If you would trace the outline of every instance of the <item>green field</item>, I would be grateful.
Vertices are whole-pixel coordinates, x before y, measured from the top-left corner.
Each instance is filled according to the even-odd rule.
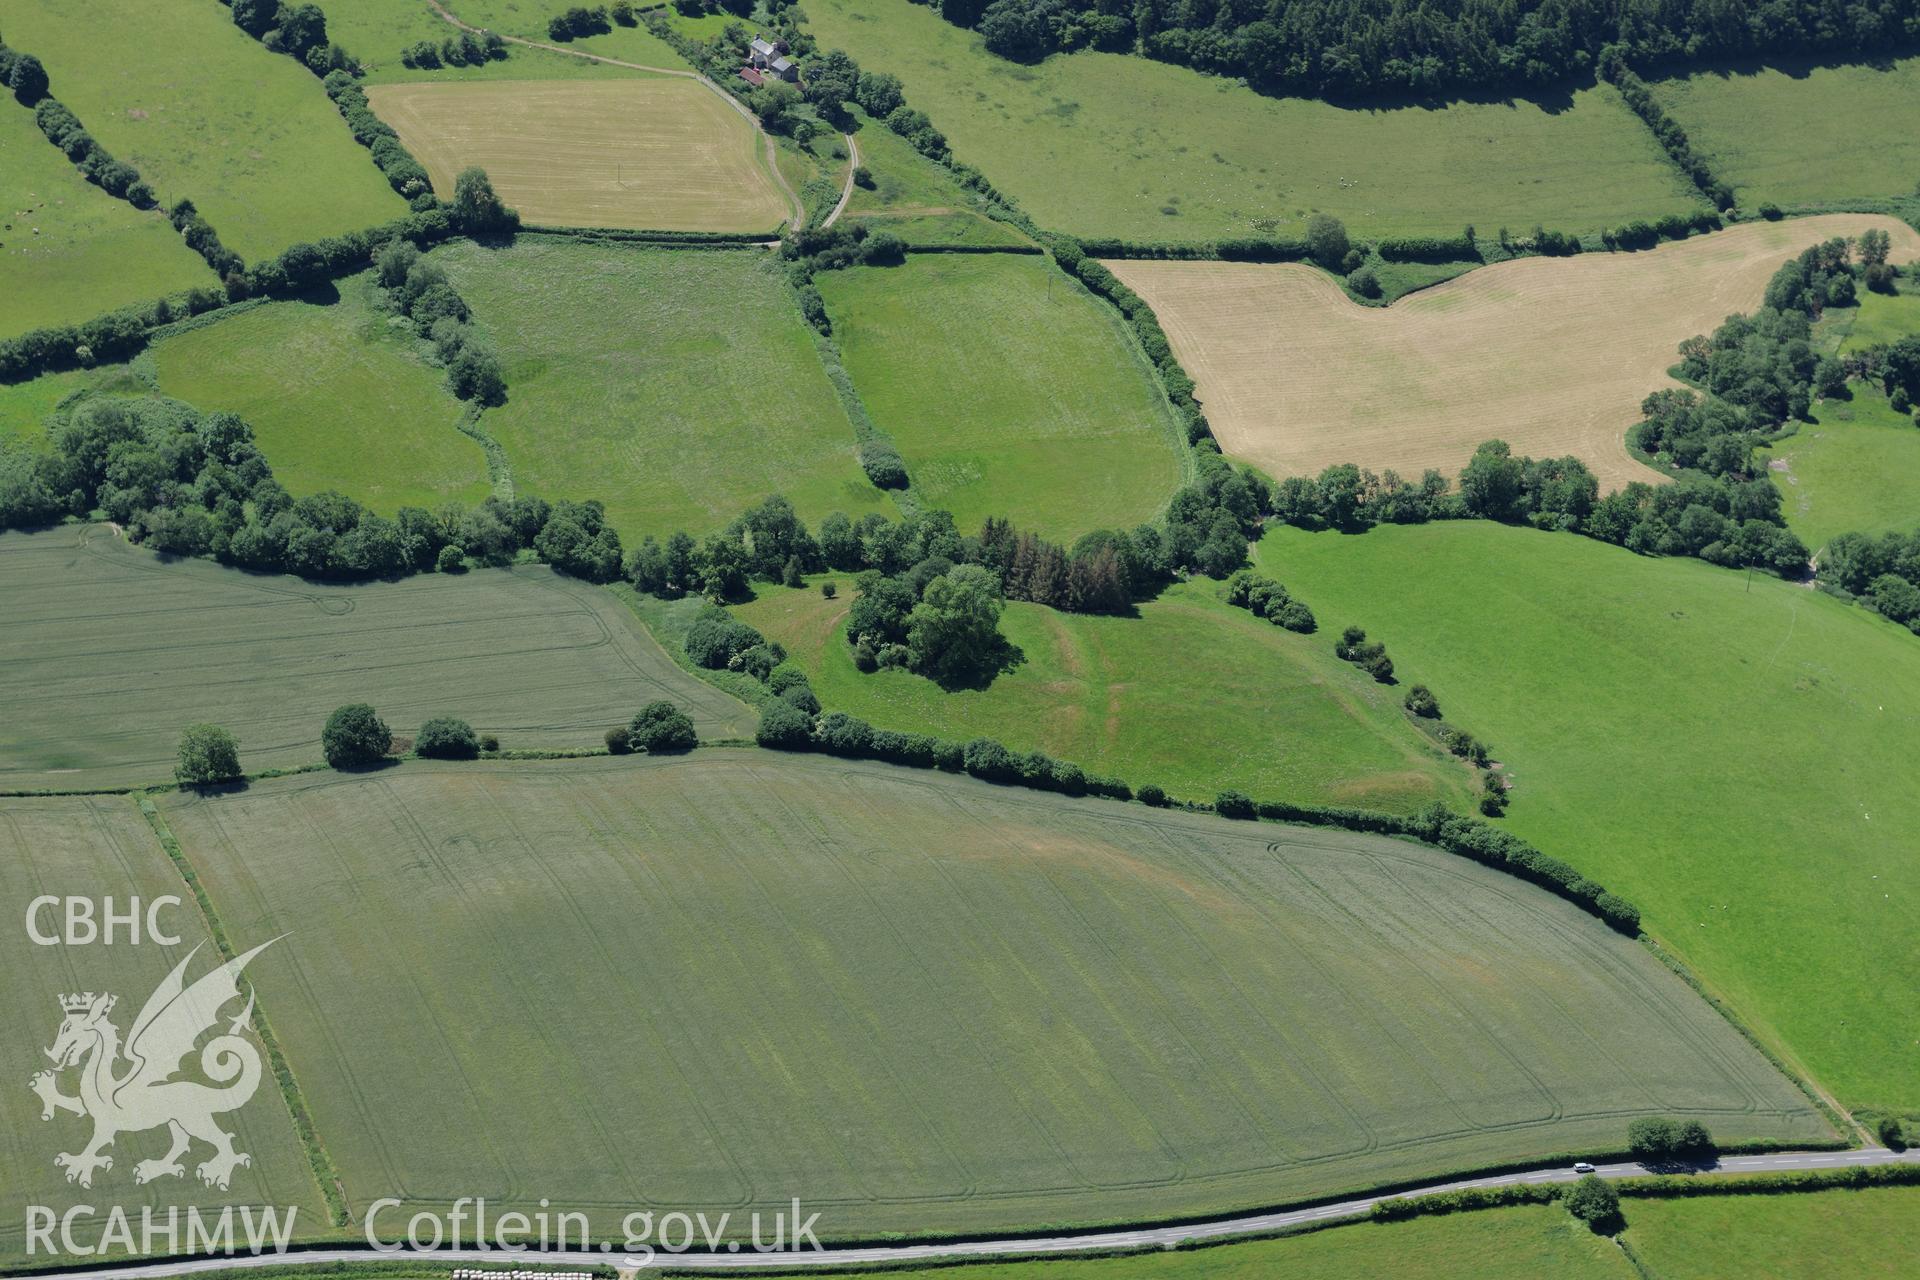
[[[8,101],[0,102],[0,283],[0,339],[37,327],[80,322],[120,306],[217,282],[200,257],[187,247],[159,210],[143,212],[88,183],[36,126],[31,113]]]
[[[1272,231],[1297,235],[1312,211],[1332,212],[1364,235],[1456,234],[1466,222],[1488,233],[1504,224],[1520,232],[1538,223],[1574,232],[1694,208],[1700,199],[1609,87],[1580,90],[1566,103],[1459,103],[1440,109],[1347,110],[1312,100],[1262,98],[1235,81],[1129,55],[1081,52],[1025,66],[986,53],[977,36],[906,0],[812,0],[806,25],[824,48],[845,47],[865,68],[892,72],[903,81],[909,104],[928,113],[962,160],[978,166],[1043,226],[1075,234],[1192,242]]]
[[[656,697],[687,705],[703,736],[726,737],[750,733],[755,718],[744,706],[679,670],[611,594],[534,566],[347,586],[328,586],[228,569],[203,561],[165,562],[100,528],[69,526],[41,533],[0,535],[0,593],[8,602],[8,625],[0,633],[0,790],[117,786],[170,780],[180,729],[206,719],[233,730],[249,771],[317,762],[319,729],[334,706],[370,701],[401,735],[435,714],[459,715],[512,748],[597,748],[605,730]]]
[[[551,498],[599,498],[628,541],[684,528],[696,533],[715,531],[770,493],[783,492],[808,521],[837,508],[857,513],[886,502],[857,466],[854,430],[834,395],[788,285],[760,251],[675,251],[522,236],[508,249],[459,242],[435,253],[503,355],[509,386],[509,404],[486,415],[487,428],[508,452],[518,489]]]
[[[1904,834],[1920,822],[1920,795],[1908,783],[1920,747],[1920,647],[1905,629],[1805,587],[1683,559],[1645,559],[1588,539],[1474,522],[1378,528],[1356,538],[1278,529],[1260,545],[1260,565],[1312,604],[1327,632],[1355,623],[1386,644],[1401,671],[1434,687],[1447,714],[1489,741],[1516,781],[1510,827],[1639,905],[1649,931],[1676,949],[1756,1030],[1850,1106],[1920,1110],[1920,1077],[1914,1073],[1911,1010],[1920,1000],[1920,970],[1897,961],[1920,944],[1920,891]]]
[[[825,601],[817,590],[764,589],[758,600],[736,608],[735,614],[783,644],[804,668],[824,705],[886,728],[963,740],[985,734],[1020,750],[1037,749],[1138,786],[1155,782],[1177,797],[1209,800],[1222,788],[1310,803],[1410,812],[1438,798],[1468,808],[1471,772],[1415,731],[1401,707],[1401,692],[1372,682],[1332,656],[1327,635],[1297,636],[1218,600],[1218,585],[1203,579],[1170,587],[1132,619],[1073,614],[1021,602],[1007,605],[1001,630],[1023,653],[1025,662],[984,689],[944,692],[931,681],[899,669],[862,674],[854,667],[843,629],[851,592],[843,578],[838,599]]]
[[[816,277],[849,371],[873,420],[896,440],[921,500],[953,513],[961,530],[972,533],[987,516],[1008,516],[1018,526],[1066,541],[1090,529],[1130,527],[1157,514],[1182,480],[1184,439],[1142,354],[1116,314],[1041,257],[1001,255],[921,255],[898,267],[849,269]]]
[[[1894,413],[1884,393],[1866,383],[1854,382],[1850,401],[1824,401],[1814,406],[1814,423],[1800,424],[1794,434],[1760,451],[1769,461],[1770,477],[1783,496],[1782,508],[1790,526],[1809,547],[1817,549],[1834,535],[1851,531],[1874,533],[1895,529],[1906,531],[1920,524],[1920,432],[1911,413]]]
[[[1536,1280],[1550,1276],[1570,1280],[1632,1280],[1633,1272],[1618,1250],[1555,1206],[1500,1210],[1390,1224],[1363,1224],[1288,1238],[1173,1252],[1156,1251],[1133,1256],[1010,1263],[889,1273],[893,1280],[951,1280],[956,1273],[968,1280],[1276,1280],[1359,1280],[1363,1277],[1390,1277],[1394,1280]]]
[[[1913,130],[1886,126],[1920,114],[1920,58],[1910,58],[1883,66],[1798,66],[1739,72],[1708,72],[1655,84],[1654,95],[1680,125],[1720,179],[1731,183],[1743,208],[1770,201],[1785,205],[1827,205],[1850,198],[1913,195],[1920,170],[1920,138]]]
[[[128,365],[117,365],[99,369],[76,369],[47,374],[16,383],[0,383],[0,442],[23,441],[39,446],[50,430],[65,422],[61,405],[77,400],[79,393],[145,395],[151,390],[135,377]]]
[[[106,148],[138,169],[165,205],[189,197],[215,228],[224,244],[250,261],[279,253],[289,245],[391,220],[407,211],[363,149],[355,143],[315,77],[291,58],[270,52],[233,25],[225,8],[213,3],[150,4],[135,0],[17,0],[6,12],[5,39],[45,62],[54,95],[67,104]]]
[[[1920,289],[1911,278],[1901,281],[1907,291],[1893,295],[1862,291],[1859,295],[1859,306],[1849,309],[1833,309],[1828,316],[1846,316],[1850,321],[1839,349],[1843,354],[1861,351],[1877,345],[1890,344],[1907,335],[1920,333]]]
[[[746,1210],[798,1196],[821,1213],[821,1237],[1012,1228],[1214,1211],[1619,1143],[1627,1117],[1647,1111],[1701,1114],[1725,1137],[1811,1138],[1825,1129],[1794,1088],[1640,947],[1545,892],[1446,854],[1404,842],[1035,795],[941,774],[735,748],[668,757],[401,767],[371,776],[312,773],[217,797],[170,793],[158,803],[241,948],[294,928],[285,968],[261,973],[260,991],[353,1204],[389,1194],[425,1204],[481,1193],[497,1204],[541,1197],[594,1212],[603,1231],[633,1206]]]
[[[511,45],[507,58],[471,67],[408,68],[401,64],[400,52],[421,40],[438,45],[460,32],[421,0],[336,0],[326,7],[330,34],[365,64],[369,84],[409,81],[575,78],[615,78],[637,74],[628,69],[522,45]],[[448,0],[443,6],[469,25],[509,36],[549,43],[548,20],[565,9],[535,0]],[[686,64],[672,48],[641,26],[616,27],[609,34],[560,43],[555,46],[652,67],[687,70]],[[705,22],[689,22],[669,9],[669,16],[680,25],[697,26]]]
[[[1719,1280],[1723,1277],[1769,1277],[1775,1280],[1818,1280],[1841,1275],[1868,1280],[1897,1280],[1914,1275],[1914,1260],[1920,1256],[1920,1188],[1896,1187],[1867,1190],[1837,1190],[1811,1194],[1708,1197],[1627,1201],[1624,1211],[1630,1227],[1625,1237],[1661,1280]]]
[[[468,409],[445,389],[445,373],[424,361],[412,326],[376,308],[373,277],[363,274],[301,300],[272,302],[165,339],[150,348],[159,391],[209,411],[233,411],[248,421],[279,482],[295,496],[336,489],[389,516],[404,504],[436,508],[446,501],[477,502],[491,491],[483,448],[455,427]]]
[[[961,186],[948,170],[925,158],[896,133],[860,114],[863,124],[855,136],[862,164],[873,176],[872,188],[856,185],[846,208],[846,216],[866,220],[871,229],[892,231],[911,244],[962,244],[973,245],[1027,243],[1027,237],[1015,228],[993,220],[978,211],[984,201]]]
[[[109,1208],[125,1209],[138,1239],[141,1206],[153,1206],[164,1221],[168,1205],[214,1207],[225,1203],[297,1209],[297,1234],[311,1236],[326,1226],[325,1207],[272,1075],[267,1073],[250,1101],[217,1117],[252,1164],[235,1170],[226,1193],[202,1185],[193,1167],[210,1156],[213,1148],[196,1141],[181,1175],[135,1185],[135,1165],[166,1153],[168,1134],[158,1129],[121,1133],[110,1150],[112,1168],[95,1171],[90,1189],[67,1183],[54,1157],[83,1150],[92,1131],[89,1121],[62,1111],[43,1122],[41,1100],[27,1088],[28,1079],[51,1065],[42,1050],[54,1045],[63,1017],[59,996],[86,991],[114,993],[119,1001],[108,1019],[126,1036],[148,996],[196,944],[202,948],[187,970],[190,982],[217,965],[193,901],[132,799],[124,796],[8,800],[0,811],[0,894],[16,917],[0,935],[0,1008],[12,1033],[0,1040],[0,1066],[10,1087],[0,1091],[0,1164],[8,1173],[0,1188],[0,1259],[19,1259],[26,1253],[26,1206],[44,1206],[63,1213],[75,1205],[95,1205],[96,1212],[80,1216],[75,1233],[83,1242],[99,1238]],[[41,895],[113,898],[117,912],[136,894],[144,904],[169,893],[185,900],[183,907],[162,908],[157,923],[183,940],[180,946],[128,945],[123,932],[114,944],[71,947],[34,945],[21,923],[27,902]],[[248,967],[242,982],[261,980],[282,961],[270,950]],[[44,931],[60,931],[60,911],[42,910],[37,924]],[[77,1072],[60,1077],[61,1093],[76,1094]],[[49,1265],[43,1247],[34,1265]]]

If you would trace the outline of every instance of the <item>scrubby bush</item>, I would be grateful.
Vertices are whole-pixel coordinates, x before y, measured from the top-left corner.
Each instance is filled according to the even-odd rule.
[[[1404,704],[1407,710],[1420,717],[1431,719],[1440,719],[1441,711],[1437,699],[1425,685],[1416,684],[1411,687],[1404,700]]]
[[[179,744],[175,778],[183,786],[197,786],[231,781],[242,776],[237,743],[232,734],[223,727],[208,723],[199,723],[188,726],[183,732]]]
[[[646,705],[635,716],[629,728],[631,744],[634,748],[653,754],[677,753],[690,750],[697,745],[697,734],[690,717],[673,702],[658,700]]]
[[[1620,1212],[1619,1195],[1616,1189],[1605,1180],[1592,1173],[1579,1179],[1563,1196],[1563,1202],[1571,1215],[1588,1225],[1590,1229],[1599,1234],[1614,1234],[1624,1225]]]
[[[332,712],[323,729],[322,744],[324,757],[330,766],[340,769],[370,765],[381,761],[393,747],[391,731],[372,706],[364,703],[343,705]]]
[[[813,728],[813,718],[783,699],[768,704],[763,708],[755,739],[761,746],[778,749],[801,750],[810,747]]]
[[[1216,813],[1223,817],[1242,820],[1252,820],[1258,815],[1252,799],[1237,790],[1225,790],[1217,795],[1214,806]]]
[[[1702,1160],[1712,1155],[1714,1148],[1711,1136],[1703,1124],[1695,1120],[1680,1120],[1664,1117],[1641,1117],[1630,1122],[1627,1131],[1627,1144],[1629,1152],[1635,1159],[1647,1164]]]
[[[1164,807],[1169,804],[1169,800],[1163,788],[1156,784],[1145,784],[1138,789],[1136,796],[1141,803],[1154,807]]]
[[[415,753],[421,757],[445,759],[475,759],[479,753],[479,740],[470,724],[464,720],[450,717],[435,717],[424,723],[415,739]]]
[[[613,726],[605,732],[604,739],[606,748],[611,755],[622,755],[630,753],[633,749],[632,733],[628,726]]]

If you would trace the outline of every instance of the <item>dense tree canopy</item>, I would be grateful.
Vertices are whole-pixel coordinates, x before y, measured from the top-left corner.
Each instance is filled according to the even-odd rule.
[[[1156,59],[1242,77],[1265,91],[1320,95],[1436,94],[1477,89],[1540,86],[1592,72],[1610,47],[1633,65],[1721,60],[1767,54],[1876,52],[1920,38],[1920,4],[1913,0],[1434,0],[1136,0],[1127,6],[1108,0],[940,0],[935,6],[949,22],[978,29],[989,51],[1014,60],[1034,61],[1054,52],[1087,48],[1141,52]]]

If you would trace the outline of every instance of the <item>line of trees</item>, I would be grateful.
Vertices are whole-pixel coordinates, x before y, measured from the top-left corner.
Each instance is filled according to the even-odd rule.
[[[1692,148],[1690,139],[1682,126],[1665,112],[1646,84],[1627,65],[1619,47],[1615,46],[1602,56],[1600,74],[1613,83],[1630,109],[1646,124],[1668,155],[1704,196],[1719,210],[1731,209],[1735,202],[1733,188],[1715,176],[1704,158]]]
[[[375,279],[396,312],[409,318],[418,336],[430,344],[434,359],[446,370],[449,389],[457,398],[490,407],[505,404],[507,387],[498,355],[471,322],[471,311],[438,264],[425,257],[411,241],[396,238],[377,248],[373,256]]]
[[[360,65],[343,48],[329,39],[326,16],[319,6],[309,1],[289,4],[278,0],[221,0],[229,6],[234,24],[270,50],[293,58],[318,76],[325,76],[337,70],[360,75]]]
[[[159,199],[132,164],[116,159],[90,134],[72,110],[50,95],[50,81],[38,59],[0,44],[0,81],[12,89],[19,103],[33,107],[36,125],[50,142],[61,150],[87,180],[142,210],[155,208]],[[222,279],[245,270],[242,259],[222,244],[216,232],[189,200],[182,199],[169,210],[170,224]],[[4,349],[0,349],[0,377],[4,377]]]
[[[1129,6],[1089,0],[923,0],[954,24],[977,30],[989,51],[1015,61],[1034,62],[1051,54],[1088,48],[1130,53],[1240,78],[1267,92],[1324,96],[1436,95],[1499,89],[1539,88],[1591,73],[1611,59],[1632,66],[1703,63],[1767,55],[1880,53],[1920,37],[1920,7],[1912,0],[1815,0],[1735,6],[1700,0],[1654,5],[1635,0],[1275,0],[1238,5],[1202,0],[1137,0]]]
[[[229,565],[319,579],[367,579],[512,562],[525,550],[564,572],[599,582],[617,578],[622,557],[619,539],[597,502],[557,502],[524,495],[508,503],[492,497],[477,507],[403,508],[391,519],[374,514],[350,498],[331,491],[294,500],[276,480],[247,423],[232,413],[202,414],[181,402],[156,398],[116,397],[84,400],[53,433],[50,450],[0,450],[0,528],[30,528],[97,511],[122,526],[130,540],[167,554],[209,557]]]
[[[434,198],[428,173],[402,144],[396,132],[373,112],[364,90],[349,72],[338,70],[328,73],[323,80],[324,89],[346,122],[354,139],[370,151],[372,158],[397,193],[406,198],[416,210],[432,206]]]
[[[423,40],[410,45],[400,53],[402,66],[420,69],[436,69],[442,66],[479,66],[491,61],[506,60],[509,56],[509,45],[498,33],[461,30],[437,43]]]

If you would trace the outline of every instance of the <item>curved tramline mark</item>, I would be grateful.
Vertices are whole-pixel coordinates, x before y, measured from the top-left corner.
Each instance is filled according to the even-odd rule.
[[[736,98],[695,69],[662,67],[613,58],[493,31],[506,42],[594,62],[652,73],[693,79],[720,96],[725,102],[747,120],[763,140],[767,168],[789,205],[791,226],[798,228],[805,223],[805,210],[800,198],[779,170],[774,139],[763,128],[757,116]],[[438,0],[424,0],[440,18],[463,31],[481,34],[491,29],[472,26],[459,18]],[[841,206],[851,194],[852,180],[850,168]],[[840,212],[838,207],[823,225],[830,225]],[[851,148],[852,140],[849,135],[843,135]]]

